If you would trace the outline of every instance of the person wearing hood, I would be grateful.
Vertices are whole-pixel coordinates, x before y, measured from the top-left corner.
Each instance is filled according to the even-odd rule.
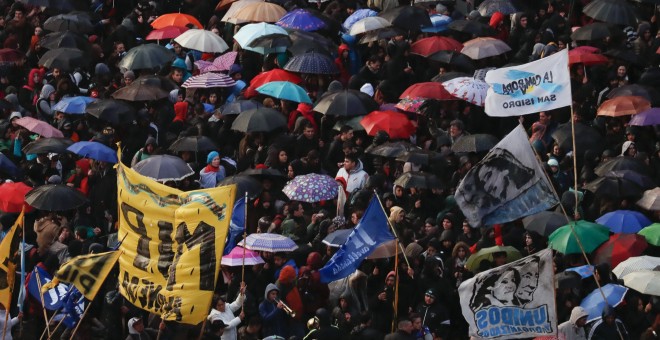
[[[653,38],[650,24],[646,22],[643,22],[638,25],[637,34],[637,39],[633,42],[633,46],[635,54],[639,56],[644,60],[647,56],[653,42]]]
[[[347,44],[343,43],[338,47],[338,57],[333,61],[337,67],[339,71],[339,76],[338,80],[345,86],[347,85],[349,80],[352,75],[350,71],[351,67],[350,50],[351,50]]]
[[[51,108],[55,103],[55,96],[56,92],[54,86],[47,84],[42,87],[39,97],[35,105],[37,115],[40,120],[49,121],[52,117],[53,113]]]
[[[82,193],[86,196],[89,194],[88,176],[90,169],[90,163],[88,159],[79,159],[76,163],[75,173],[68,178],[67,182],[67,186],[74,188]]]
[[[29,73],[27,83],[19,90],[18,97],[20,105],[24,107],[31,107],[35,104],[33,99],[39,94],[39,88],[42,84],[44,73],[44,69],[33,68]]]
[[[493,37],[502,41],[507,42],[509,38],[509,31],[507,25],[505,25],[505,16],[502,12],[496,11],[491,17],[489,22],[489,26],[495,30],[498,33]]]
[[[265,337],[276,335],[281,337],[286,338],[288,334],[286,324],[287,326],[288,317],[283,309],[284,305],[279,298],[279,289],[275,284],[269,283],[266,288],[264,295],[264,301],[261,302],[259,306],[259,313],[262,319],[262,335]]]
[[[587,321],[588,314],[581,306],[577,306],[572,309],[571,315],[569,320],[559,325],[558,330],[561,339],[570,340],[586,340],[585,326]]]
[[[316,310],[314,319],[317,327],[311,330],[304,338],[304,340],[334,340],[342,338],[347,334],[341,332],[336,326],[331,325],[331,314],[326,308],[320,308]]]
[[[226,326],[221,338],[223,340],[237,340],[237,328],[245,318],[245,313],[241,310],[238,316],[235,316],[234,313],[240,310],[244,303],[245,297],[246,286],[244,282],[241,282],[240,291],[235,301],[227,306],[226,301],[226,297],[219,297],[215,304],[215,308],[212,309],[207,318],[211,323],[219,320],[223,322]]]
[[[631,141],[627,141],[623,143],[622,148],[621,156],[626,156],[635,157],[637,153],[636,144]]]
[[[148,158],[152,155],[155,150],[157,143],[154,137],[149,136],[145,142],[144,147],[138,150],[134,156],[131,162],[131,167],[133,167],[139,162]]]
[[[149,328],[145,328],[144,322],[142,318],[138,317],[132,317],[128,322],[128,330],[129,334],[125,340],[147,340],[156,339],[158,336],[158,330],[153,329]],[[165,324],[161,321],[160,328],[164,329]]]
[[[361,189],[364,187],[369,177],[369,175],[363,169],[363,164],[354,154],[349,154],[345,156],[343,166],[344,167],[340,168],[335,177],[337,178],[340,177],[346,181],[347,185],[346,190],[348,193],[352,193]]]
[[[629,340],[630,338],[624,323],[616,317],[616,313],[613,306],[606,306],[602,313],[602,318],[594,323],[591,327],[587,339],[592,340]],[[573,318],[573,312],[571,315],[571,321]]]
[[[201,188],[214,188],[220,182],[225,178],[226,174],[225,168],[220,164],[221,160],[219,153],[217,151],[213,151],[208,154],[207,159],[207,166],[200,171],[200,178],[199,182]]]

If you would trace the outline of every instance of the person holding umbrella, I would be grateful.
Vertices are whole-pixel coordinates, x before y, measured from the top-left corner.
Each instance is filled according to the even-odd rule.
[[[212,188],[214,187],[225,178],[226,174],[225,168],[220,163],[220,154],[216,151],[211,151],[207,156],[207,166],[200,171],[200,188]]]

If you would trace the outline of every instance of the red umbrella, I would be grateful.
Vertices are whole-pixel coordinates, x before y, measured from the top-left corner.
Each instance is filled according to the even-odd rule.
[[[451,38],[442,36],[433,36],[427,38],[421,39],[411,45],[410,53],[417,54],[426,57],[430,56],[430,55],[439,51],[451,51],[460,52],[464,46],[459,42]]]
[[[378,131],[382,130],[388,133],[391,139],[402,139],[409,138],[416,128],[415,127],[405,114],[392,111],[373,111],[362,119],[360,123],[365,129],[369,136],[375,136]]]
[[[175,26],[165,26],[165,27],[158,29],[153,30],[146,36],[145,40],[157,40],[172,39],[177,37],[189,29],[185,27]]]
[[[416,83],[407,88],[401,95],[399,99],[410,98],[422,98],[426,99],[447,100],[453,100],[455,99],[444,87],[441,83],[435,82],[425,82],[421,83]]]
[[[25,212],[33,210],[24,200],[27,193],[33,189],[22,182],[18,182],[16,183],[5,183],[0,186],[0,210],[7,213],[20,213],[23,207],[25,207]]]
[[[579,50],[576,49],[569,51],[569,66],[577,63],[581,63],[587,66],[608,63],[609,59],[605,56],[600,54],[593,53],[586,49],[581,49]]]
[[[175,26],[184,27],[189,24],[193,24],[196,28],[203,29],[204,27],[196,18],[190,15],[179,13],[167,13],[169,14],[164,14],[155,19],[150,25],[155,29],[160,29],[169,26]]]
[[[618,264],[631,257],[638,256],[649,246],[644,236],[636,234],[615,234],[610,236],[610,239],[598,247],[594,252],[594,263],[609,263],[612,269],[618,265]]]
[[[295,84],[299,84],[303,81],[299,76],[293,73],[280,69],[273,69],[273,70],[261,73],[253,78],[251,82],[244,95],[247,99],[248,98],[258,95],[258,92],[256,92],[256,88],[260,87],[260,86],[273,81],[287,81],[291,82]]]
[[[573,51],[575,53],[600,53],[600,49],[596,48],[596,47],[584,45],[585,46],[579,46],[569,51]]]

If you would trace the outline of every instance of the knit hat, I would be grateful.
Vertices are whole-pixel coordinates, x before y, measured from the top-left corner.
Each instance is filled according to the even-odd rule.
[[[411,243],[407,245],[409,246],[406,246],[404,254],[409,258],[417,258],[423,251],[423,250],[422,246],[417,243]]]
[[[213,151],[209,153],[207,157],[207,164],[210,164],[213,160],[215,157],[219,157],[219,153],[217,151]]]
[[[97,75],[110,74],[110,70],[108,66],[106,64],[102,63],[98,63],[95,67],[95,75]]]
[[[129,334],[139,334],[139,332],[133,328],[134,324],[143,320],[139,317],[132,317],[128,322],[128,328]]]
[[[362,85],[361,89],[360,87],[360,92],[364,93],[372,97],[374,96],[374,91],[373,86],[369,83],[365,83],[367,84]]]
[[[288,265],[284,267],[283,267],[280,272],[279,279],[280,282],[286,284],[292,283],[295,281],[296,277],[295,269],[292,266]]]
[[[428,289],[425,293],[425,295],[435,299],[437,296],[437,294],[436,294],[434,289],[432,288]]]

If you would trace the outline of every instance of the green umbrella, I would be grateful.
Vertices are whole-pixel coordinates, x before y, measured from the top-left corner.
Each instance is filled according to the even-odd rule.
[[[660,223],[655,223],[648,226],[639,231],[638,234],[644,236],[649,244],[656,246],[660,246]]]
[[[607,227],[594,223],[582,220],[575,222],[574,228],[581,242],[585,252],[590,253],[603,243],[609,239],[609,230]],[[554,231],[549,237],[549,246],[554,249],[564,254],[582,253],[570,225],[565,225]]]
[[[477,271],[482,260],[493,261],[493,253],[506,252],[507,256],[507,263],[520,259],[522,257],[520,252],[516,248],[509,246],[495,246],[493,247],[484,248],[473,254],[469,257],[466,266],[467,269],[473,272]]]

